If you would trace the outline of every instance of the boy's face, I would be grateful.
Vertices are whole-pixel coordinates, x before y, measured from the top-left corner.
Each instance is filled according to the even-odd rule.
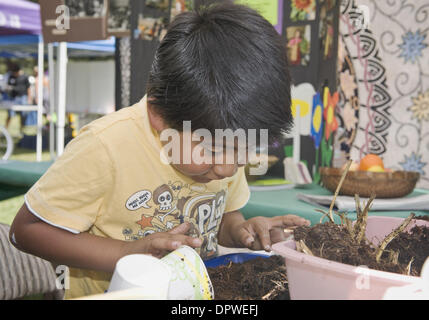
[[[210,141],[208,142],[203,138],[197,139],[190,133],[178,132],[179,140],[172,143],[179,144],[180,156],[170,164],[181,173],[200,183],[207,183],[214,180],[219,180],[233,176],[237,171],[238,168],[244,166],[247,159],[243,158],[247,156],[246,150],[237,147],[237,141],[230,143],[222,141],[218,143]],[[163,130],[169,129],[161,117],[157,114],[152,106],[148,102],[148,111],[149,121],[152,127],[160,134]],[[160,140],[164,147],[171,142]],[[167,157],[171,157],[170,153]]]
[[[243,154],[243,150],[239,150],[234,143],[225,145],[213,143],[209,144],[201,139],[198,141],[193,141],[186,143],[187,135],[180,131],[180,161],[171,164],[175,169],[199,183],[207,183],[214,180],[219,180],[233,176],[237,171],[238,168],[244,166],[245,161],[238,161],[239,157]],[[184,159],[188,154],[188,160]]]

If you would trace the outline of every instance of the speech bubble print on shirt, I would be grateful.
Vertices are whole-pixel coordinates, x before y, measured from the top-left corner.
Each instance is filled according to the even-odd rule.
[[[143,190],[135,193],[131,196],[130,196],[126,202],[126,208],[132,211],[138,210],[138,209],[142,207],[148,209],[152,208],[146,203],[152,198],[152,193],[148,190]]]

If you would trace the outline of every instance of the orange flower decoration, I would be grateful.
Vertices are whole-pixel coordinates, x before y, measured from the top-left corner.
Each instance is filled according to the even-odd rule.
[[[335,132],[338,128],[338,122],[335,116],[335,109],[337,105],[339,100],[339,96],[338,92],[336,92],[331,96],[328,86],[324,90],[324,108],[325,130],[325,140],[329,140],[330,137],[332,132]]]
[[[313,1],[314,0],[293,0],[294,5],[297,9],[304,10],[305,10],[312,5]]]

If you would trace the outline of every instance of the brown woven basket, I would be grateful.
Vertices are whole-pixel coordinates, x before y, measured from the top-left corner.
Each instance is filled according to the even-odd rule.
[[[339,192],[340,195],[344,195],[353,196],[357,194],[361,197],[369,197],[374,193],[377,198],[393,198],[402,197],[412,192],[415,187],[420,175],[418,172],[403,171],[385,172],[351,171],[349,171],[345,179]],[[343,171],[338,168],[333,168],[323,167],[320,168],[321,178],[323,186],[332,192],[335,192],[341,178]]]

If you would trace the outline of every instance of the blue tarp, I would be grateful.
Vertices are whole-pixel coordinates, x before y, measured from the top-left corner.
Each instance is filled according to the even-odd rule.
[[[93,41],[79,42],[69,42],[68,41],[67,46],[71,51],[76,50],[96,51],[100,52],[100,51],[104,52],[113,53],[115,52],[115,39],[116,38],[112,37],[110,39]]]
[[[23,58],[30,57],[37,57],[37,53],[39,40],[39,35],[6,35],[4,36],[0,36],[0,57],[4,57],[8,58],[13,57],[19,57]],[[104,40],[91,41],[81,42],[67,43],[69,57],[80,57],[103,56],[109,56],[114,54],[115,50],[115,37]]]
[[[26,35],[22,34],[24,35],[6,35],[0,36],[0,45],[12,45],[31,44],[35,44],[39,42],[39,35],[29,35],[31,34]]]

